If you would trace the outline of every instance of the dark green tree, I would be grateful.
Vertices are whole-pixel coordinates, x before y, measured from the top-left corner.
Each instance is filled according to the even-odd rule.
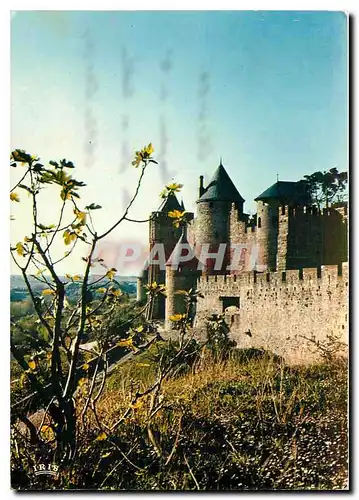
[[[320,208],[324,206],[328,208],[331,203],[344,201],[346,197],[346,192],[348,180],[348,173],[345,171],[341,172],[335,167],[323,172],[317,171],[310,175],[305,175],[303,181],[307,186],[308,193],[312,203],[316,205]]]

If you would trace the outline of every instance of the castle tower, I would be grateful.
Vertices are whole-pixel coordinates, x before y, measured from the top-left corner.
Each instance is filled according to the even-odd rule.
[[[280,213],[285,206],[292,207],[305,206],[308,202],[308,196],[305,189],[305,185],[300,182],[278,181],[254,199],[257,203],[257,242],[259,249],[258,270],[262,271],[264,270],[275,271],[278,267],[282,270],[286,269],[287,254],[288,248],[287,249],[286,239],[289,228],[280,224]]]
[[[140,304],[142,304],[146,302],[146,292],[145,287],[148,283],[148,269],[146,264],[143,270],[142,270],[137,279],[137,292],[136,301]]]
[[[201,274],[199,267],[199,262],[194,254],[194,250],[190,245],[188,241],[186,228],[184,226],[182,235],[167,262],[166,263],[166,289],[167,293],[166,302],[166,312],[165,316],[166,320],[166,329],[173,329],[174,323],[169,319],[172,315],[185,313],[187,308],[184,295],[176,293],[180,290],[188,291],[191,289],[196,289],[197,279]],[[189,260],[182,261],[181,257],[190,256]],[[195,311],[191,310],[189,316],[194,317]]]
[[[168,216],[168,212],[175,210],[181,210],[181,206],[178,201],[176,195],[170,195],[167,199],[160,211],[152,212],[149,223],[149,235],[150,251],[157,244],[162,244],[164,247],[165,259],[167,260],[174,248],[181,234],[181,230],[173,226],[173,220]],[[165,269],[161,269],[160,263],[158,264],[150,264],[148,270],[148,283],[156,282],[159,284],[165,284]],[[151,311],[148,313],[152,316],[147,319],[163,319],[165,314],[165,299],[163,295],[156,297]]]
[[[177,198],[174,194],[169,196],[160,211],[151,213],[149,225],[149,235],[150,251],[155,245],[162,244],[164,249],[165,262],[170,256],[177,242],[181,235],[181,229],[173,227],[173,219],[168,216],[168,212],[175,210],[183,211],[184,207],[183,203],[179,203]],[[161,269],[160,263],[156,264],[151,263],[148,269],[148,283],[156,282],[159,284],[165,284],[165,278],[166,272],[164,268]],[[164,296],[160,295],[154,301],[152,309],[149,313],[149,319],[164,319],[165,315],[165,300]],[[194,214],[188,214],[189,221]]]
[[[244,200],[234,185],[221,162],[207,187],[203,187],[203,176],[200,177],[199,198],[197,201],[197,217],[194,224],[194,241],[196,249],[196,255],[199,257],[203,245],[209,244],[209,253],[218,252],[221,243],[226,245],[226,252],[223,264],[219,270],[214,270],[215,260],[210,258],[203,260],[204,264],[203,274],[224,274],[228,265],[230,252],[229,248],[230,238],[229,218],[232,205],[234,202],[239,214],[243,214],[243,206]]]

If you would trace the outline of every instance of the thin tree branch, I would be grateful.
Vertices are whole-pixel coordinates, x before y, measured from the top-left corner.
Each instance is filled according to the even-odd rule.
[[[146,168],[148,165],[147,161],[146,163],[142,168],[135,192],[133,196],[127,206],[124,213],[120,219],[108,230],[96,239],[100,240],[105,237],[110,233],[124,220],[128,213],[131,207],[138,195],[142,181]]]

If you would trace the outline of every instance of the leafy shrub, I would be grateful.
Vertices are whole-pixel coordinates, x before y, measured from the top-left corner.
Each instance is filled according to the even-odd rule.
[[[206,321],[207,348],[211,353],[213,357],[219,360],[228,357],[230,351],[236,344],[236,342],[230,339],[229,335],[230,329],[228,325],[225,320],[224,315],[212,314]]]

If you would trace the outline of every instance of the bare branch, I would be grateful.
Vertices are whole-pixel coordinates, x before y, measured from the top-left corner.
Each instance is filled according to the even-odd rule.
[[[98,241],[99,240],[105,237],[109,234],[126,218],[129,211],[131,207],[138,195],[142,181],[146,168],[148,165],[147,161],[144,166],[142,168],[135,192],[133,196],[127,206],[124,213],[120,219],[108,230],[100,236],[98,237]]]

